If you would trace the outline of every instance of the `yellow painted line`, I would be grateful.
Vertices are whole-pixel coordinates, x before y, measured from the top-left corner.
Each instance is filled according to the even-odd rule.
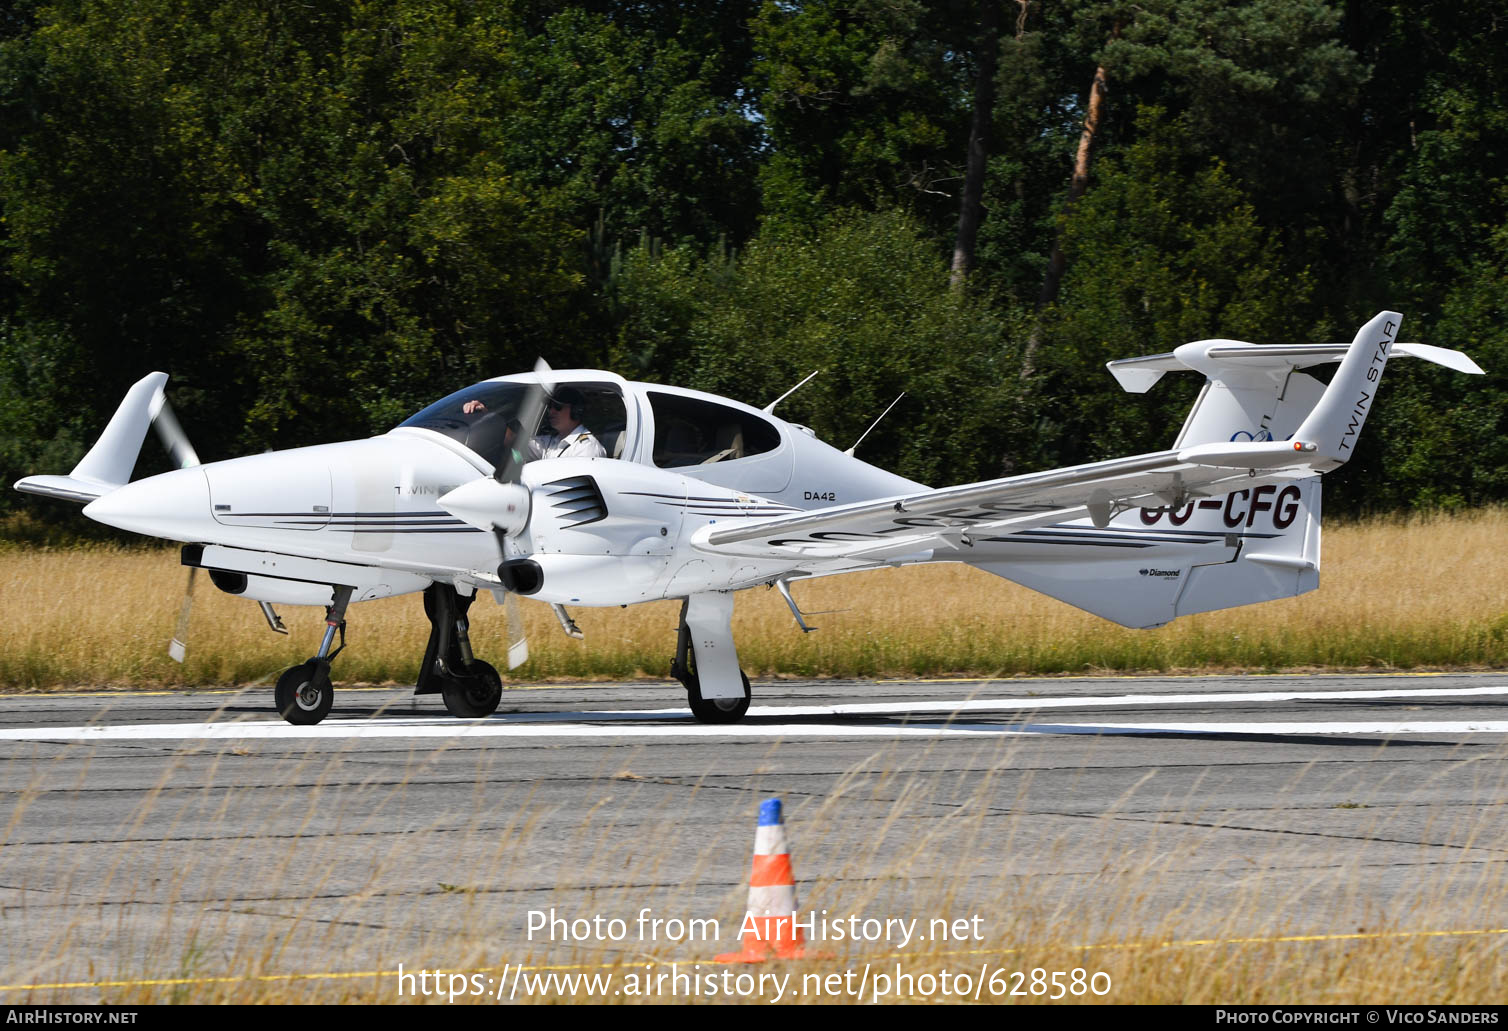
[[[1257,944],[1318,944],[1330,942],[1508,935],[1508,928],[1489,928],[1461,930],[1366,932],[1258,937],[1197,939],[1091,944],[1064,946],[1067,951],[1120,951],[1142,949],[1165,949]],[[953,950],[926,954],[933,956],[999,955],[1041,952],[1040,945],[1014,948],[991,948],[964,950]],[[913,954],[893,952],[869,958],[905,958]]]
[[[11,985],[0,985],[0,992],[45,990],[148,987],[325,980],[344,980],[364,978],[398,977],[398,970],[376,970],[296,974],[234,975],[181,978],[141,979],[77,982],[63,982]],[[543,964],[518,967],[524,972],[606,969],[629,969],[665,965],[672,961],[639,961],[591,964]],[[405,976],[425,970],[432,977],[455,974],[498,973],[503,967],[478,968],[455,970],[419,968],[403,972]]]
[[[1117,951],[1139,949],[1161,949],[1260,944],[1317,944],[1330,942],[1508,935],[1508,928],[1452,930],[1370,932],[1110,943],[1063,946],[1067,951]],[[70,982],[0,985],[0,992],[112,988],[163,987],[198,985],[399,977],[398,970],[381,970],[176,978]],[[667,965],[716,964],[712,959],[685,959],[579,964],[541,964],[518,967],[527,972],[579,970],[633,969]],[[883,959],[926,959],[936,957],[1006,955],[1041,952],[1041,945],[1009,948],[989,948],[921,953],[893,952],[869,956],[851,957],[848,961]],[[417,968],[404,974],[416,974],[422,969],[432,976],[501,972],[502,966],[454,970]]]

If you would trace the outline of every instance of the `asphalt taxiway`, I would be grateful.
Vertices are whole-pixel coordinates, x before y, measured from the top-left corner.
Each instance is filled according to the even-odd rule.
[[[1218,938],[1412,931],[1487,933],[1508,926],[1502,809],[1508,772],[1508,676],[1453,675],[757,683],[750,717],[733,728],[695,725],[672,684],[595,684],[510,690],[494,718],[460,721],[404,690],[338,690],[334,714],[318,727],[290,728],[270,712],[270,690],[10,696],[0,700],[0,1003],[57,996],[61,985],[176,978],[187,983],[228,971],[347,971],[519,961],[703,957],[729,948],[743,912],[755,815],[762,798],[783,798],[801,904],[835,918],[974,918],[988,946],[1037,936]],[[548,910],[564,920],[622,919],[623,938],[528,930]],[[719,942],[676,941],[670,920],[717,921]]]

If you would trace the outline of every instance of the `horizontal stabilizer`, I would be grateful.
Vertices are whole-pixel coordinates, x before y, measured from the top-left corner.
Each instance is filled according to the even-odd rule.
[[[1173,449],[1068,467],[758,519],[711,524],[694,532],[692,546],[710,554],[762,557],[805,555],[815,562],[908,561],[926,550],[972,548],[978,539],[990,540],[1086,517],[1099,530],[1129,509],[1214,504],[1221,496],[1279,488],[1338,467],[1349,458],[1370,411],[1401,315],[1383,311],[1361,328],[1328,387],[1288,367],[1273,382],[1264,371],[1257,374],[1268,382],[1236,388],[1211,380]],[[1280,407],[1264,412],[1250,406],[1263,399]]]
[[[1167,372],[1195,370],[1208,371],[1208,363],[1239,369],[1286,371],[1340,361],[1351,345],[1342,343],[1327,343],[1292,345],[1260,345],[1230,340],[1204,340],[1185,345],[1174,352],[1107,362],[1107,368],[1126,392],[1147,393]],[[1391,354],[1415,357],[1464,374],[1483,374],[1483,370],[1463,352],[1419,343],[1404,342],[1393,344]]]

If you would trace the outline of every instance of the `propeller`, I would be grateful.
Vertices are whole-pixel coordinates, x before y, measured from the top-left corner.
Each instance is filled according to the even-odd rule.
[[[438,499],[440,506],[471,525],[491,532],[496,540],[499,558],[498,579],[503,583],[502,566],[509,558],[507,542],[527,529],[532,503],[532,492],[521,481],[526,452],[544,413],[547,380],[552,370],[542,358],[534,365],[535,381],[525,391],[513,422],[514,438],[490,478],[483,477],[459,486]],[[504,593],[504,607],[508,630],[508,669],[514,669],[528,659],[528,647],[517,596],[501,586]]]
[[[160,439],[178,468],[188,468],[202,464],[167,399],[164,392],[159,391],[156,396],[156,401],[152,407],[152,424]]]
[[[176,466],[181,469],[201,465],[200,459],[175,415],[163,391],[159,389],[150,408],[152,425]],[[185,659],[197,567],[190,567],[183,599],[175,631],[169,645],[169,657],[181,664]]]

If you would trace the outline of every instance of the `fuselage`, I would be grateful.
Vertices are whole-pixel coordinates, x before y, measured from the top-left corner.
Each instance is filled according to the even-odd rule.
[[[527,532],[510,541],[508,559],[534,555],[546,571],[539,599],[589,605],[615,605],[756,583],[782,571],[779,563],[720,562],[689,553],[687,538],[708,523],[775,515],[918,490],[920,485],[843,454],[803,428],[738,402],[693,390],[632,382],[599,370],[555,372],[554,383],[579,388],[598,404],[586,421],[614,457],[543,459],[525,465],[522,480],[541,496]],[[500,556],[494,535],[467,524],[438,505],[439,498],[463,483],[494,474],[498,438],[480,420],[455,414],[454,405],[379,436],[236,458],[153,476],[127,484],[86,506],[85,515],[113,526],[190,545],[216,545],[211,558],[253,578],[248,584],[220,578],[256,600],[316,604],[328,595],[305,566],[297,579],[250,557],[263,552],[337,565],[324,574],[357,580],[355,601],[420,590],[432,579],[483,587],[493,584]],[[603,518],[587,523],[551,505],[552,485],[584,477],[612,500]],[[533,383],[532,375],[500,378],[450,396],[460,396]]]
[[[739,402],[687,389],[631,382],[607,372],[574,369],[552,375],[587,398],[582,423],[598,437],[608,457],[540,459],[522,466],[521,480],[534,500],[524,529],[503,541],[441,507],[439,499],[463,484],[492,475],[505,449],[507,408],[535,381],[530,375],[497,378],[451,394],[384,435],[215,462],[131,482],[87,505],[86,515],[114,526],[186,544],[185,561],[214,570],[217,586],[258,601],[327,605],[333,583],[352,587],[354,602],[422,590],[436,580],[469,591],[502,587],[500,561],[525,574],[509,586],[549,603],[608,606],[737,589],[790,576],[841,572],[881,563],[873,559],[821,561],[825,543],[836,551],[866,534],[813,532],[785,559],[762,549],[743,557],[699,551],[694,538],[707,527],[905,494],[925,488],[831,447],[806,429]],[[883,564],[962,560],[1035,587],[1039,576],[1080,578],[1092,596],[1094,580],[1120,571],[1143,579],[1146,600],[1181,590],[1176,578],[1164,580],[1154,572],[1233,561],[1246,541],[1259,541],[1286,532],[1293,501],[1268,487],[1250,499],[1241,492],[1187,511],[1133,510],[1098,528],[1084,519],[1012,534],[979,533],[963,549],[934,548],[885,554]]]

